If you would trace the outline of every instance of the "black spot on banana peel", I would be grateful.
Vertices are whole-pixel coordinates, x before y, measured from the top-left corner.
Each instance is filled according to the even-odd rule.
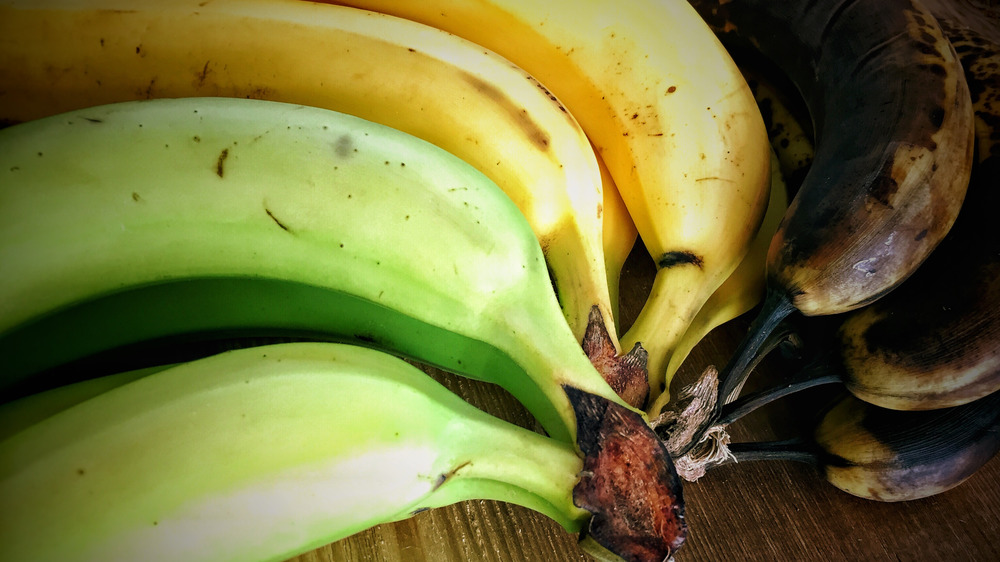
[[[957,56],[933,16],[914,0],[840,1],[689,0],[729,48],[755,50],[788,76],[802,95],[814,124],[816,153],[813,163],[772,240],[768,257],[768,297],[753,326],[721,375],[720,396],[740,387],[759,345],[767,338],[762,335],[795,309],[808,316],[843,313],[873,302],[895,288],[921,264],[951,228],[964,199],[971,170],[973,151],[973,114],[969,90]]]
[[[681,484],[673,464],[662,443],[638,414],[597,396],[566,386],[565,390],[576,413],[577,425],[577,442],[584,456],[582,477],[574,490],[574,504],[594,514],[587,529],[587,537],[628,562],[661,562],[671,557],[684,543],[687,533]]]
[[[598,308],[595,304],[589,314],[587,327],[582,342],[583,349],[591,362],[616,393],[629,404],[639,409],[643,408],[647,400],[649,392],[647,361],[648,354],[638,342],[628,353],[619,356]]]
[[[964,481],[1000,451],[1000,393],[995,393],[966,405],[929,411],[909,412],[884,409],[848,396],[832,407],[817,425],[814,438],[821,451],[819,459],[828,481],[840,489],[857,496],[880,501],[906,501],[930,496],[950,489]]]

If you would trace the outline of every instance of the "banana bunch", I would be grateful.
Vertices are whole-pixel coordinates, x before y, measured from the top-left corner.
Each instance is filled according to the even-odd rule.
[[[101,356],[232,335],[283,335],[354,342],[500,385],[521,401],[553,440],[571,446],[581,464],[572,500],[593,514],[587,538],[617,554],[630,552],[634,540],[661,557],[677,549],[684,540],[683,503],[669,457],[641,414],[627,406],[589,361],[561,312],[540,246],[523,214],[496,184],[455,155],[402,131],[327,109],[263,100],[185,97],[106,104],[26,122],[0,131],[2,239],[0,258],[5,268],[0,346],[10,359],[1,382],[6,396],[29,395],[53,385],[52,370],[99,372]],[[649,472],[631,470],[625,483],[613,468],[640,455]],[[624,516],[618,505],[633,505],[643,516],[629,515],[624,523],[604,521]],[[384,519],[359,517],[349,529],[357,530]],[[109,549],[119,542],[114,533],[97,537]],[[379,397],[382,409],[398,408],[391,398]],[[10,463],[22,462],[19,448],[8,456]],[[298,543],[303,549],[329,536]]]
[[[626,3],[516,0],[401,2],[389,0],[335,0],[340,3],[397,15],[449,31],[499,53],[536,77],[574,114],[604,160],[639,235],[658,267],[653,287],[637,319],[621,339],[622,349],[644,348],[648,354],[649,402],[654,403],[669,386],[668,365],[671,355],[702,306],[742,262],[761,226],[768,202],[771,179],[767,131],[750,89],[730,55],[686,0],[641,0]],[[648,400],[644,395],[629,402],[639,407]]]
[[[1000,283],[1000,238],[995,234],[990,211],[1000,203],[995,185],[999,173],[996,147],[1000,86],[1000,45],[974,29],[940,16],[937,21],[958,55],[971,91],[975,122],[975,157],[964,202],[952,228],[923,263],[895,289],[876,301],[823,322],[802,322],[818,351],[797,374],[770,387],[736,398],[722,406],[713,426],[720,429],[775,400],[817,386],[836,385],[843,390],[822,415],[811,437],[760,443],[709,444],[686,453],[690,456],[713,454],[706,467],[753,460],[797,460],[817,465],[831,484],[853,495],[879,501],[904,501],[936,495],[960,484],[1000,451],[998,405],[1000,398]],[[689,475],[696,479],[704,472],[699,469]]]
[[[758,61],[765,73],[775,73],[793,85],[809,114],[815,147],[812,161],[771,240],[766,261],[766,295],[746,334],[717,379],[709,372],[701,385],[702,412],[668,431],[683,437],[671,453],[682,457],[703,441],[727,402],[734,400],[778,325],[795,311],[805,316],[831,316],[859,309],[890,293],[916,271],[947,235],[963,205],[973,167],[974,115],[971,93],[957,52],[932,13],[918,2],[909,0],[852,4],[846,8],[834,3],[691,0],[692,4],[731,52],[749,53],[739,60]],[[685,404],[678,404],[674,413],[684,411]]]

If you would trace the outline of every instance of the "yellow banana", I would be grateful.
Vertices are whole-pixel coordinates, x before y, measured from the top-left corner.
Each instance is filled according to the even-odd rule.
[[[600,173],[589,140],[562,104],[533,77],[496,54],[454,35],[405,20],[356,9],[289,0],[96,0],[92,2],[15,0],[0,6],[0,121],[15,122],[105,103],[155,97],[219,96],[260,98],[338,110],[396,128],[432,142],[468,161],[500,186],[524,213],[542,245],[565,316],[578,340],[583,337],[591,307],[598,306],[616,349],[619,341],[612,316],[602,246],[602,193]]]
[[[671,380],[691,351],[714,328],[753,309],[763,298],[765,288],[766,256],[770,241],[780,222],[788,205],[788,195],[776,153],[772,151],[770,199],[763,223],[752,243],[750,250],[738,267],[712,295],[695,317],[670,355],[666,373],[666,385]],[[665,388],[648,410],[652,416],[657,415],[667,403],[670,397],[669,388]]]
[[[602,179],[604,204],[603,227],[603,245],[610,297],[616,326],[621,322],[619,309],[620,279],[623,267],[637,240],[638,233],[635,225],[612,177],[602,159],[597,157]]]
[[[498,52],[532,74],[554,93],[580,122],[607,165],[643,241],[659,267],[651,294],[640,315],[653,317],[642,323],[649,332],[622,334],[621,349],[629,349],[638,342],[648,349],[651,399],[660,393],[668,354],[704,302],[740,263],[761,223],[767,202],[770,177],[767,135],[762,118],[744,78],[724,47],[686,0],[642,0],[627,2],[510,0],[403,2],[388,0],[345,0],[336,2],[394,14],[444,29]]]

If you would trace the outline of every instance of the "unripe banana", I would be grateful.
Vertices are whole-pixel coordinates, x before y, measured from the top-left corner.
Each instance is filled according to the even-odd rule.
[[[231,335],[292,335],[357,342],[500,385],[521,401],[555,440],[575,444],[585,454],[583,478],[573,500],[610,521],[594,525],[588,536],[617,555],[637,549],[663,558],[681,546],[686,533],[680,489],[669,455],[639,413],[627,407],[587,358],[561,314],[538,242],[520,211],[496,185],[470,165],[438,147],[397,130],[342,113],[280,102],[223,98],[179,98],[109,104],[24,123],[0,131],[0,261],[7,273],[0,282],[0,352],[5,356],[4,392],[39,371],[126,347]],[[413,485],[422,490],[441,474],[419,466]],[[393,396],[377,396],[381,410],[399,408]],[[370,515],[381,520],[404,513],[379,511]]]
[[[172,337],[272,333],[362,340],[458,372],[496,381],[522,400],[551,435],[564,440],[573,438],[575,421],[561,385],[568,384],[610,398],[616,396],[585,357],[560,313],[538,243],[517,207],[487,178],[460,159],[415,137],[342,113],[278,102],[218,98],[179,98],[110,104],[23,123],[0,131],[0,260],[6,273],[0,281],[0,349],[5,357],[4,391],[8,391],[40,371],[122,346]]]
[[[828,482],[845,492],[867,499],[890,502],[920,499],[944,492],[964,482],[1000,451],[1000,392],[961,406],[921,412],[908,412],[885,409],[867,403],[847,394],[836,402],[822,417],[810,442],[796,439],[781,442],[732,444],[730,449],[738,463],[753,460],[795,460],[814,464],[820,468]]]
[[[291,343],[236,350],[169,368],[80,401],[0,442],[0,558],[7,560],[282,560],[381,523],[407,518],[422,510],[472,499],[493,499],[519,504],[550,516],[572,533],[582,528],[590,513],[574,505],[573,492],[584,464],[572,446],[485,414],[402,360],[374,350],[341,344]]]
[[[597,306],[617,350],[619,338],[613,321],[602,247],[602,188],[592,145],[565,107],[535,78],[494,53],[451,34],[405,20],[349,8],[289,0],[218,0],[207,3],[196,0],[99,0],[82,4],[57,0],[4,2],[0,17],[0,120],[21,121],[106,103],[148,98],[210,96],[259,98],[334,109],[397,128],[441,146],[474,165],[502,188],[524,213],[542,245],[565,316],[578,340],[582,339],[592,306]]]
[[[774,239],[768,253],[768,295],[749,331],[720,376],[719,403],[741,386],[760,346],[774,327],[795,309],[806,315],[826,315],[845,312],[867,305],[895,288],[921,264],[952,226],[965,195],[973,157],[973,114],[969,91],[958,58],[932,15],[914,0],[851,3],[798,1],[777,3],[758,0],[690,0],[697,10],[730,46],[757,50],[780,67],[801,91],[815,125],[817,154]]]
[[[452,32],[493,50],[527,70],[559,98],[580,123],[602,156],[658,269],[653,290],[640,315],[652,317],[641,324],[649,330],[622,335],[621,347],[630,350],[639,342],[649,353],[650,399],[655,399],[664,385],[668,354],[703,304],[742,261],[762,220],[768,200],[769,161],[766,131],[752,95],[732,58],[685,0],[643,0],[624,3],[566,0],[552,1],[518,0],[397,2],[390,0],[335,0],[339,4],[347,4],[401,16]]]

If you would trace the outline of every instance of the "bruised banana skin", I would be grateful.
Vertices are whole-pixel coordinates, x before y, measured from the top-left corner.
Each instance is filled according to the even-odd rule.
[[[1000,170],[1000,46],[971,30],[940,20],[965,67],[976,113],[977,160],[963,208],[948,235],[920,268],[896,290],[876,302],[845,317],[838,332],[847,388],[857,397],[886,408],[909,410],[936,409],[964,404],[1000,390],[1000,236],[996,232],[994,210],[1000,207],[1000,192],[996,184]]]
[[[179,365],[130,381],[112,381],[105,392],[92,396],[84,390],[77,404],[58,411],[0,442],[0,557],[6,560],[283,560],[384,522],[403,520],[422,510],[474,499],[492,499],[519,504],[549,516],[571,533],[583,528],[591,514],[574,505],[573,494],[583,463],[573,447],[479,411],[413,366],[387,354],[351,345],[327,343],[291,343],[241,349]]]
[[[338,2],[412,19],[456,34],[497,52],[533,75],[563,102],[580,123],[608,167],[644,243],[658,267],[653,290],[641,313],[656,320],[643,323],[650,331],[621,335],[621,349],[633,349],[637,343],[648,351],[649,399],[656,399],[664,380],[668,354],[703,304],[742,261],[764,216],[770,182],[767,134],[750,90],[730,55],[685,0],[642,0],[628,3],[515,0],[404,2],[385,0],[343,0]]]
[[[573,442],[576,422],[562,386],[569,385],[614,400],[617,396],[588,361],[561,314],[538,243],[520,211],[496,185],[464,161],[416,137],[342,113],[278,102],[224,98],[177,98],[111,104],[45,118],[0,130],[0,262],[7,273],[0,282],[0,349],[5,356],[4,393],[45,384],[44,370],[128,346],[173,338],[173,343],[219,335],[300,335],[366,342],[452,371],[496,382],[519,398],[553,437]]]
[[[296,0],[218,0],[207,3],[196,0],[101,0],[85,3],[45,0],[37,2],[8,2],[0,8],[0,120],[16,122],[106,103],[148,98],[212,96],[259,98],[333,109],[397,128],[449,150],[487,175],[511,197],[526,216],[543,248],[565,316],[578,340],[582,339],[592,306],[598,307],[615,348],[619,345],[606,278],[602,242],[602,180],[590,142],[564,106],[533,77],[501,57],[456,36],[406,20],[339,6],[320,6]]]
[[[757,50],[787,74],[801,92],[814,124],[816,153],[812,165],[772,241],[768,255],[768,294],[763,308],[721,376],[720,396],[741,385],[760,345],[781,319],[796,310],[808,316],[843,313],[871,303],[895,288],[917,268],[948,232],[963,202],[973,159],[973,113],[969,91],[958,58],[931,13],[912,0],[772,3],[761,0],[690,1],[728,46]]]
[[[890,502],[914,500],[938,494],[961,484],[1000,451],[1000,393],[995,393],[964,405],[928,411],[908,412],[880,408],[849,395],[825,414],[815,432],[814,437],[821,450],[820,459],[827,480],[839,489],[862,498]]]

